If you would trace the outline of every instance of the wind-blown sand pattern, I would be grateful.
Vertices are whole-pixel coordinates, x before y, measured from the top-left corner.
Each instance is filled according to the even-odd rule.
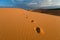
[[[32,12],[21,9],[15,8],[0,8],[0,40],[60,40],[60,16],[56,16],[52,15],[44,14],[36,12]],[[38,27],[38,30],[35,29]],[[40,28],[40,29],[39,30],[39,28]]]

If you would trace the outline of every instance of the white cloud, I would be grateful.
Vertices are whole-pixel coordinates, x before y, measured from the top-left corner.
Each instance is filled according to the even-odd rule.
[[[32,2],[27,5],[37,5],[37,3],[34,3]]]
[[[52,6],[56,6],[60,5],[60,0],[32,0],[31,2],[27,3],[27,7],[28,6],[34,9],[40,9],[38,8],[48,7],[49,9],[49,5],[52,9]]]

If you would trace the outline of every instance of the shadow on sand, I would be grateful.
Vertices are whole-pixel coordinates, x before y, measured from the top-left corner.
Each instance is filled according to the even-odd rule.
[[[48,14],[58,16],[60,16],[60,8],[56,9],[39,9],[33,10],[31,11],[38,12]]]

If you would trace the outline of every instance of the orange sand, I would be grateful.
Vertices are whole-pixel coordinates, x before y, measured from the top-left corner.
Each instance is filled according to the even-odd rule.
[[[0,8],[0,40],[60,40],[60,16],[56,16],[44,14],[40,13],[27,11],[23,9],[13,8]],[[39,27],[41,30],[41,32],[39,33],[36,32],[36,27]],[[31,20],[34,20],[34,22],[31,22]]]

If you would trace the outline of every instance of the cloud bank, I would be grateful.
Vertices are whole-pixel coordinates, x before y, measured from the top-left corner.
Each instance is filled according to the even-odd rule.
[[[10,7],[15,8],[13,7],[20,8],[21,8],[29,10],[34,9],[48,9],[55,8],[59,8],[60,6],[60,0],[0,0],[0,7]]]

